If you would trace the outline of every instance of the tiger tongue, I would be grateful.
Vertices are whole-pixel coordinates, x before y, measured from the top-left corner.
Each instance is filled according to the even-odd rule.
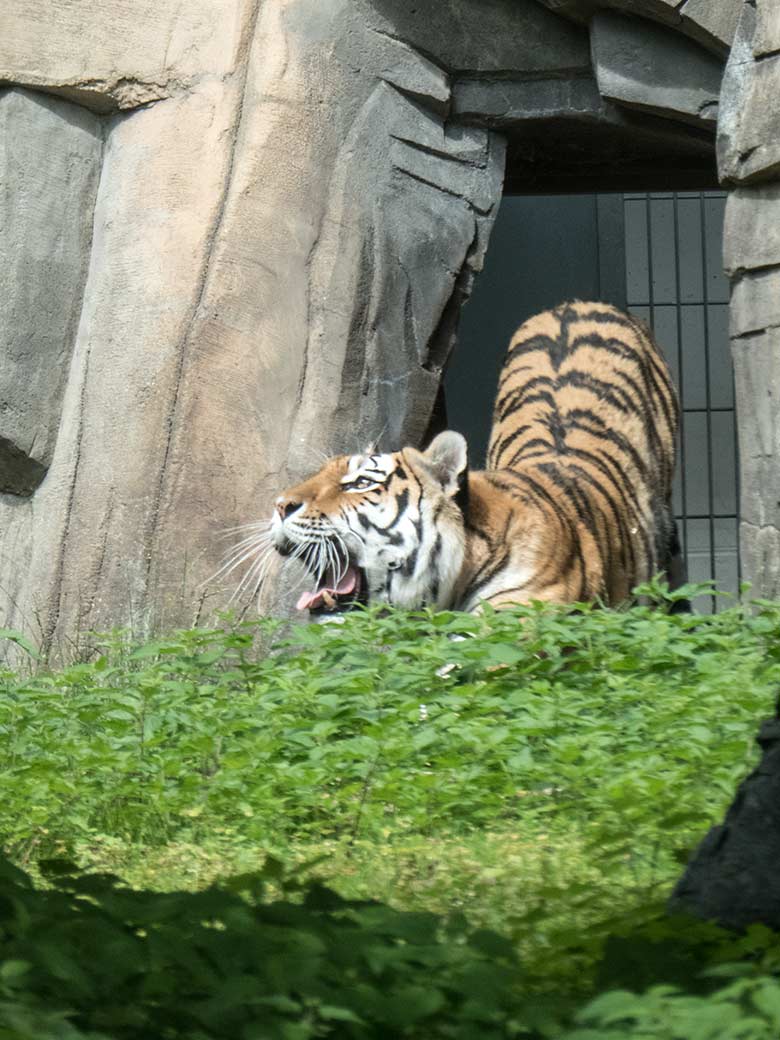
[[[322,606],[325,601],[326,596],[333,597],[350,594],[356,590],[359,575],[356,567],[350,564],[337,585],[330,584],[325,580],[330,574],[323,575],[323,580],[316,590],[309,592],[305,592],[301,595],[296,604],[296,609],[301,610],[310,609],[316,609]]]

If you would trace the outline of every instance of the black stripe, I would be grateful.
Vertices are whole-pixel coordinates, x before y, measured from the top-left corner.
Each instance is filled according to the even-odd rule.
[[[564,495],[572,504],[578,518],[587,528],[598,543],[598,523],[590,502],[561,467],[554,463],[539,463],[534,466],[549,479]]]
[[[572,464],[571,468],[584,482],[588,484],[604,497],[608,504],[614,518],[621,544],[624,569],[630,567],[632,574],[637,575],[637,564],[636,555],[629,527],[629,519],[619,507],[612,495],[595,477],[586,470],[576,464]],[[651,544],[642,523],[637,522],[637,533],[641,533],[646,561],[652,559],[653,553]],[[614,482],[607,471],[607,477],[620,494],[620,489],[615,487]],[[607,560],[611,554],[610,546],[606,546]],[[626,550],[630,555],[630,563],[626,558]]]
[[[389,531],[397,526],[408,507],[409,497],[408,489],[405,486],[395,498],[396,506],[396,514],[393,520],[385,528],[377,527],[378,531]]]
[[[508,365],[511,360],[524,354],[539,351],[551,356],[556,347],[556,340],[549,336],[544,334],[534,334],[529,338],[517,343],[513,343],[510,347],[506,355],[504,366]]]
[[[546,375],[538,375],[511,389],[497,400],[494,410],[497,421],[502,421],[509,413],[517,410],[517,400],[524,398],[528,391],[534,389],[538,386],[555,387],[556,380]]]
[[[634,446],[623,434],[616,430],[607,427],[603,420],[592,412],[586,409],[575,409],[566,414],[572,427],[596,438],[605,440],[613,444],[631,459],[642,479],[646,478],[648,471],[647,463]],[[596,427],[595,431],[584,424],[583,420],[593,423]]]
[[[498,458],[512,443],[529,430],[532,429],[532,424],[524,424],[515,429],[513,432],[503,439],[490,444],[488,455],[488,464],[493,468],[498,468]]]
[[[636,405],[625,391],[593,376],[581,370],[575,370],[563,374],[559,378],[559,388],[568,386],[586,390],[592,393],[599,399],[605,401],[624,415],[630,414],[636,410]],[[618,395],[622,396],[622,401]]]
[[[629,316],[605,306],[605,310],[597,310],[581,312],[577,312],[577,321],[590,321],[601,324],[616,324],[622,327],[635,329],[635,323]]]

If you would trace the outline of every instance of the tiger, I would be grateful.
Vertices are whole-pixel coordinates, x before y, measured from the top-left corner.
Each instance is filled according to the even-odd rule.
[[[499,378],[485,470],[469,470],[465,437],[451,429],[439,433],[425,450],[409,446],[393,452],[368,451],[329,458],[318,472],[277,496],[270,521],[270,541],[279,556],[295,556],[305,565],[312,587],[300,595],[296,608],[318,614],[365,604],[471,611],[514,604],[598,602],[610,607],[630,601],[633,589],[660,572],[675,572],[675,585],[683,580],[671,499],[679,405],[667,363],[647,324],[610,304],[572,300],[529,318],[512,335]]]

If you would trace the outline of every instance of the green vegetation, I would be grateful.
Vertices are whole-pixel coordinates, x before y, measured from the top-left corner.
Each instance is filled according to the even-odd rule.
[[[36,888],[9,863],[0,879],[0,1040],[253,1037],[564,1037],[568,1040],[724,1040],[776,1038],[780,1030],[780,945],[760,928],[739,939],[664,918],[663,905],[689,851],[724,810],[757,757],[753,740],[759,719],[771,714],[780,678],[780,605],[765,603],[750,611],[735,607],[710,617],[671,615],[643,606],[626,611],[534,608],[485,615],[355,612],[342,623],[285,630],[273,621],[178,633],[168,639],[132,649],[119,634],[103,640],[95,660],[55,671],[0,672],[0,837],[10,859],[36,879]],[[256,654],[258,635],[269,652]]]

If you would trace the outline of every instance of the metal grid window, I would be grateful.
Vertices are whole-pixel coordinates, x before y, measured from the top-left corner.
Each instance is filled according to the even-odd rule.
[[[624,195],[624,219],[627,305],[630,311],[650,322],[664,348],[679,389],[682,408],[678,465],[674,491],[674,508],[691,581],[715,580],[718,590],[737,593],[740,579],[738,543],[738,475],[733,376],[728,337],[728,283],[722,271],[722,231],[726,192],[681,192]],[[693,605],[701,612],[711,612],[730,601],[700,596]]]

